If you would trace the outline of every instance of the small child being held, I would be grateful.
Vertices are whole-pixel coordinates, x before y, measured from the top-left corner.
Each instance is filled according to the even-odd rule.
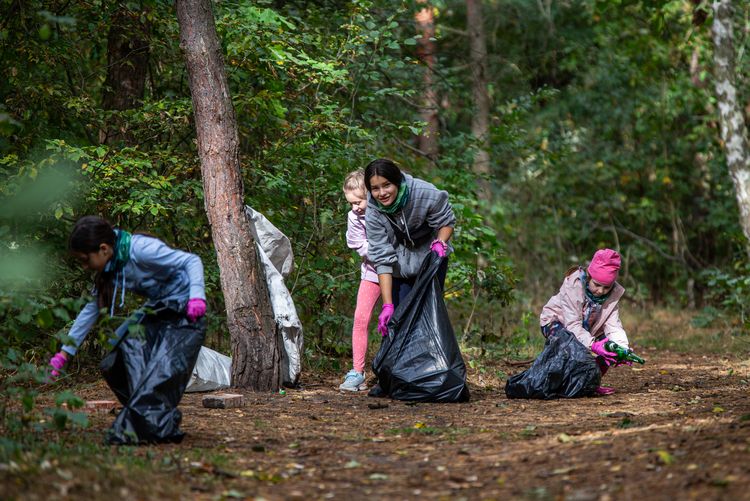
[[[364,367],[368,341],[368,328],[373,309],[380,296],[380,288],[378,282],[378,276],[371,262],[367,259],[368,243],[365,228],[365,212],[367,204],[367,198],[364,183],[364,173],[361,169],[348,174],[345,179],[343,189],[346,200],[352,208],[347,217],[347,225],[346,238],[348,247],[356,251],[362,258],[360,283],[357,298],[352,335],[353,368],[346,375],[344,381],[338,388],[343,391],[361,391],[366,390]]]
[[[603,376],[610,367],[619,365],[615,354],[604,349],[605,343],[610,340],[626,348],[629,348],[629,341],[619,318],[619,301],[626,290],[616,281],[620,267],[621,259],[619,254],[611,249],[600,249],[594,255],[587,269],[576,267],[569,270],[558,293],[550,299],[544,307],[540,316],[541,331],[545,338],[556,335],[560,330],[568,330],[585,346],[597,355],[597,362]],[[615,392],[614,388],[602,386],[596,392],[604,396]]]

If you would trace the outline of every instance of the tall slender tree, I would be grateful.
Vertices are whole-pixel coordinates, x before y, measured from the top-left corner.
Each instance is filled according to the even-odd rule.
[[[716,0],[712,5],[714,15],[712,25],[712,37],[714,48],[714,88],[719,111],[722,141],[730,174],[733,180],[736,197],[740,212],[740,224],[746,239],[746,249],[750,256],[750,155],[746,125],[742,109],[738,101],[737,83],[735,67],[735,55],[733,18],[733,6],[731,0]]]
[[[424,131],[418,138],[418,147],[429,159],[436,160],[439,152],[438,142],[439,128],[439,103],[434,81],[436,60],[435,27],[434,7],[426,0],[416,0],[422,7],[416,12],[415,17],[419,37],[417,52],[419,59],[424,65],[422,98],[420,112],[421,118],[426,124]]]
[[[472,133],[477,142],[478,148],[475,154],[473,166],[474,172],[480,176],[479,185],[479,197],[488,202],[490,198],[490,189],[486,178],[489,174],[490,170],[489,142],[490,102],[487,73],[488,59],[481,0],[466,0],[467,18],[467,32],[469,36],[469,51],[472,80],[472,90],[474,109],[471,122]]]
[[[198,148],[201,164],[206,209],[217,254],[232,346],[232,385],[258,391],[277,390],[281,383],[281,352],[267,288],[249,223],[244,214],[243,191],[239,152],[238,127],[228,85],[221,48],[215,26],[210,0],[176,0],[176,9],[180,27],[180,45],[183,51],[188,73],[194,111]]]

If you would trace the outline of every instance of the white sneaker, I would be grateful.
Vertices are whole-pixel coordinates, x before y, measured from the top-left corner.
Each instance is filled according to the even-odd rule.
[[[353,392],[362,391],[366,390],[367,388],[365,381],[365,377],[364,373],[360,373],[354,370],[350,370],[346,375],[343,383],[339,386],[339,390],[344,391],[349,391]]]

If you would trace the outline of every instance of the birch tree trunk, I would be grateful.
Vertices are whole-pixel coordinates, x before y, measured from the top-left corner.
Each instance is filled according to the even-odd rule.
[[[738,101],[735,68],[735,56],[732,15],[733,9],[731,0],[718,0],[712,3],[714,14],[712,28],[712,36],[714,47],[714,69],[715,93],[720,116],[721,136],[730,174],[733,180],[740,213],[740,224],[746,239],[746,250],[750,256],[750,155],[746,127],[743,113]]]
[[[476,139],[478,146],[473,165],[474,172],[479,176],[479,198],[486,201],[490,200],[491,194],[487,177],[490,173],[489,140],[489,126],[490,100],[488,91],[487,72],[488,60],[481,0],[466,0],[467,18],[467,31],[469,35],[470,62],[472,78],[472,89],[474,109],[471,125],[472,134]]]
[[[180,45],[185,58],[192,98],[204,190],[205,206],[210,224],[218,261],[232,347],[232,385],[257,391],[277,391],[281,383],[281,358],[279,342],[265,279],[249,223],[244,213],[243,190],[239,153],[238,128],[228,86],[221,48],[215,26],[210,0],[176,0],[175,4],[180,28]]]
[[[439,107],[438,97],[434,83],[435,61],[436,48],[433,40],[435,36],[434,11],[428,0],[417,0],[417,3],[425,5],[415,15],[417,30],[421,37],[418,41],[417,56],[424,65],[422,106],[420,110],[421,119],[427,124],[424,131],[418,138],[418,147],[430,160],[436,160],[438,155],[438,145],[439,123],[438,113]]]

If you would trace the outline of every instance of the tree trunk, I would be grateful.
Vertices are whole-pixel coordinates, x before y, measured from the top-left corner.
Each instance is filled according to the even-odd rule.
[[[423,95],[420,113],[422,121],[426,123],[424,131],[418,138],[418,147],[430,160],[436,160],[438,155],[438,145],[439,123],[438,112],[439,106],[438,97],[434,83],[435,61],[436,48],[433,40],[435,36],[434,13],[433,8],[427,0],[417,0],[418,4],[425,4],[415,15],[417,30],[421,37],[418,41],[417,55],[425,67],[423,77]]]
[[[489,140],[489,126],[490,100],[488,91],[487,72],[488,63],[486,42],[482,12],[482,0],[466,0],[467,18],[467,31],[469,35],[470,62],[472,78],[472,91],[474,103],[474,111],[472,115],[471,130],[477,142],[478,149],[475,155],[473,167],[474,171],[478,176],[479,199],[489,202],[491,195],[488,179],[490,171]]]
[[[149,58],[149,27],[140,21],[140,13],[122,8],[115,14],[108,35],[107,58],[107,77],[104,85],[102,103],[103,109],[117,111],[132,109],[139,106],[144,94]],[[134,141],[132,135],[127,132],[124,121],[116,116],[100,131],[100,144],[112,144],[122,141],[131,145]]]
[[[733,12],[731,0],[718,0],[713,3],[714,16],[712,26],[712,35],[714,47],[714,69],[715,93],[720,116],[721,136],[730,174],[733,180],[740,213],[740,224],[746,239],[746,250],[750,256],[750,153],[748,149],[748,141],[743,112],[738,102],[735,69],[735,59],[732,16]]]
[[[244,213],[243,188],[239,155],[238,128],[228,86],[221,48],[214,23],[210,0],[176,0],[176,9],[180,27],[180,45],[185,57],[194,111],[198,148],[201,164],[206,209],[217,255],[232,347],[232,385],[257,391],[276,391],[281,385],[281,356],[279,342],[267,288],[249,223]]]

